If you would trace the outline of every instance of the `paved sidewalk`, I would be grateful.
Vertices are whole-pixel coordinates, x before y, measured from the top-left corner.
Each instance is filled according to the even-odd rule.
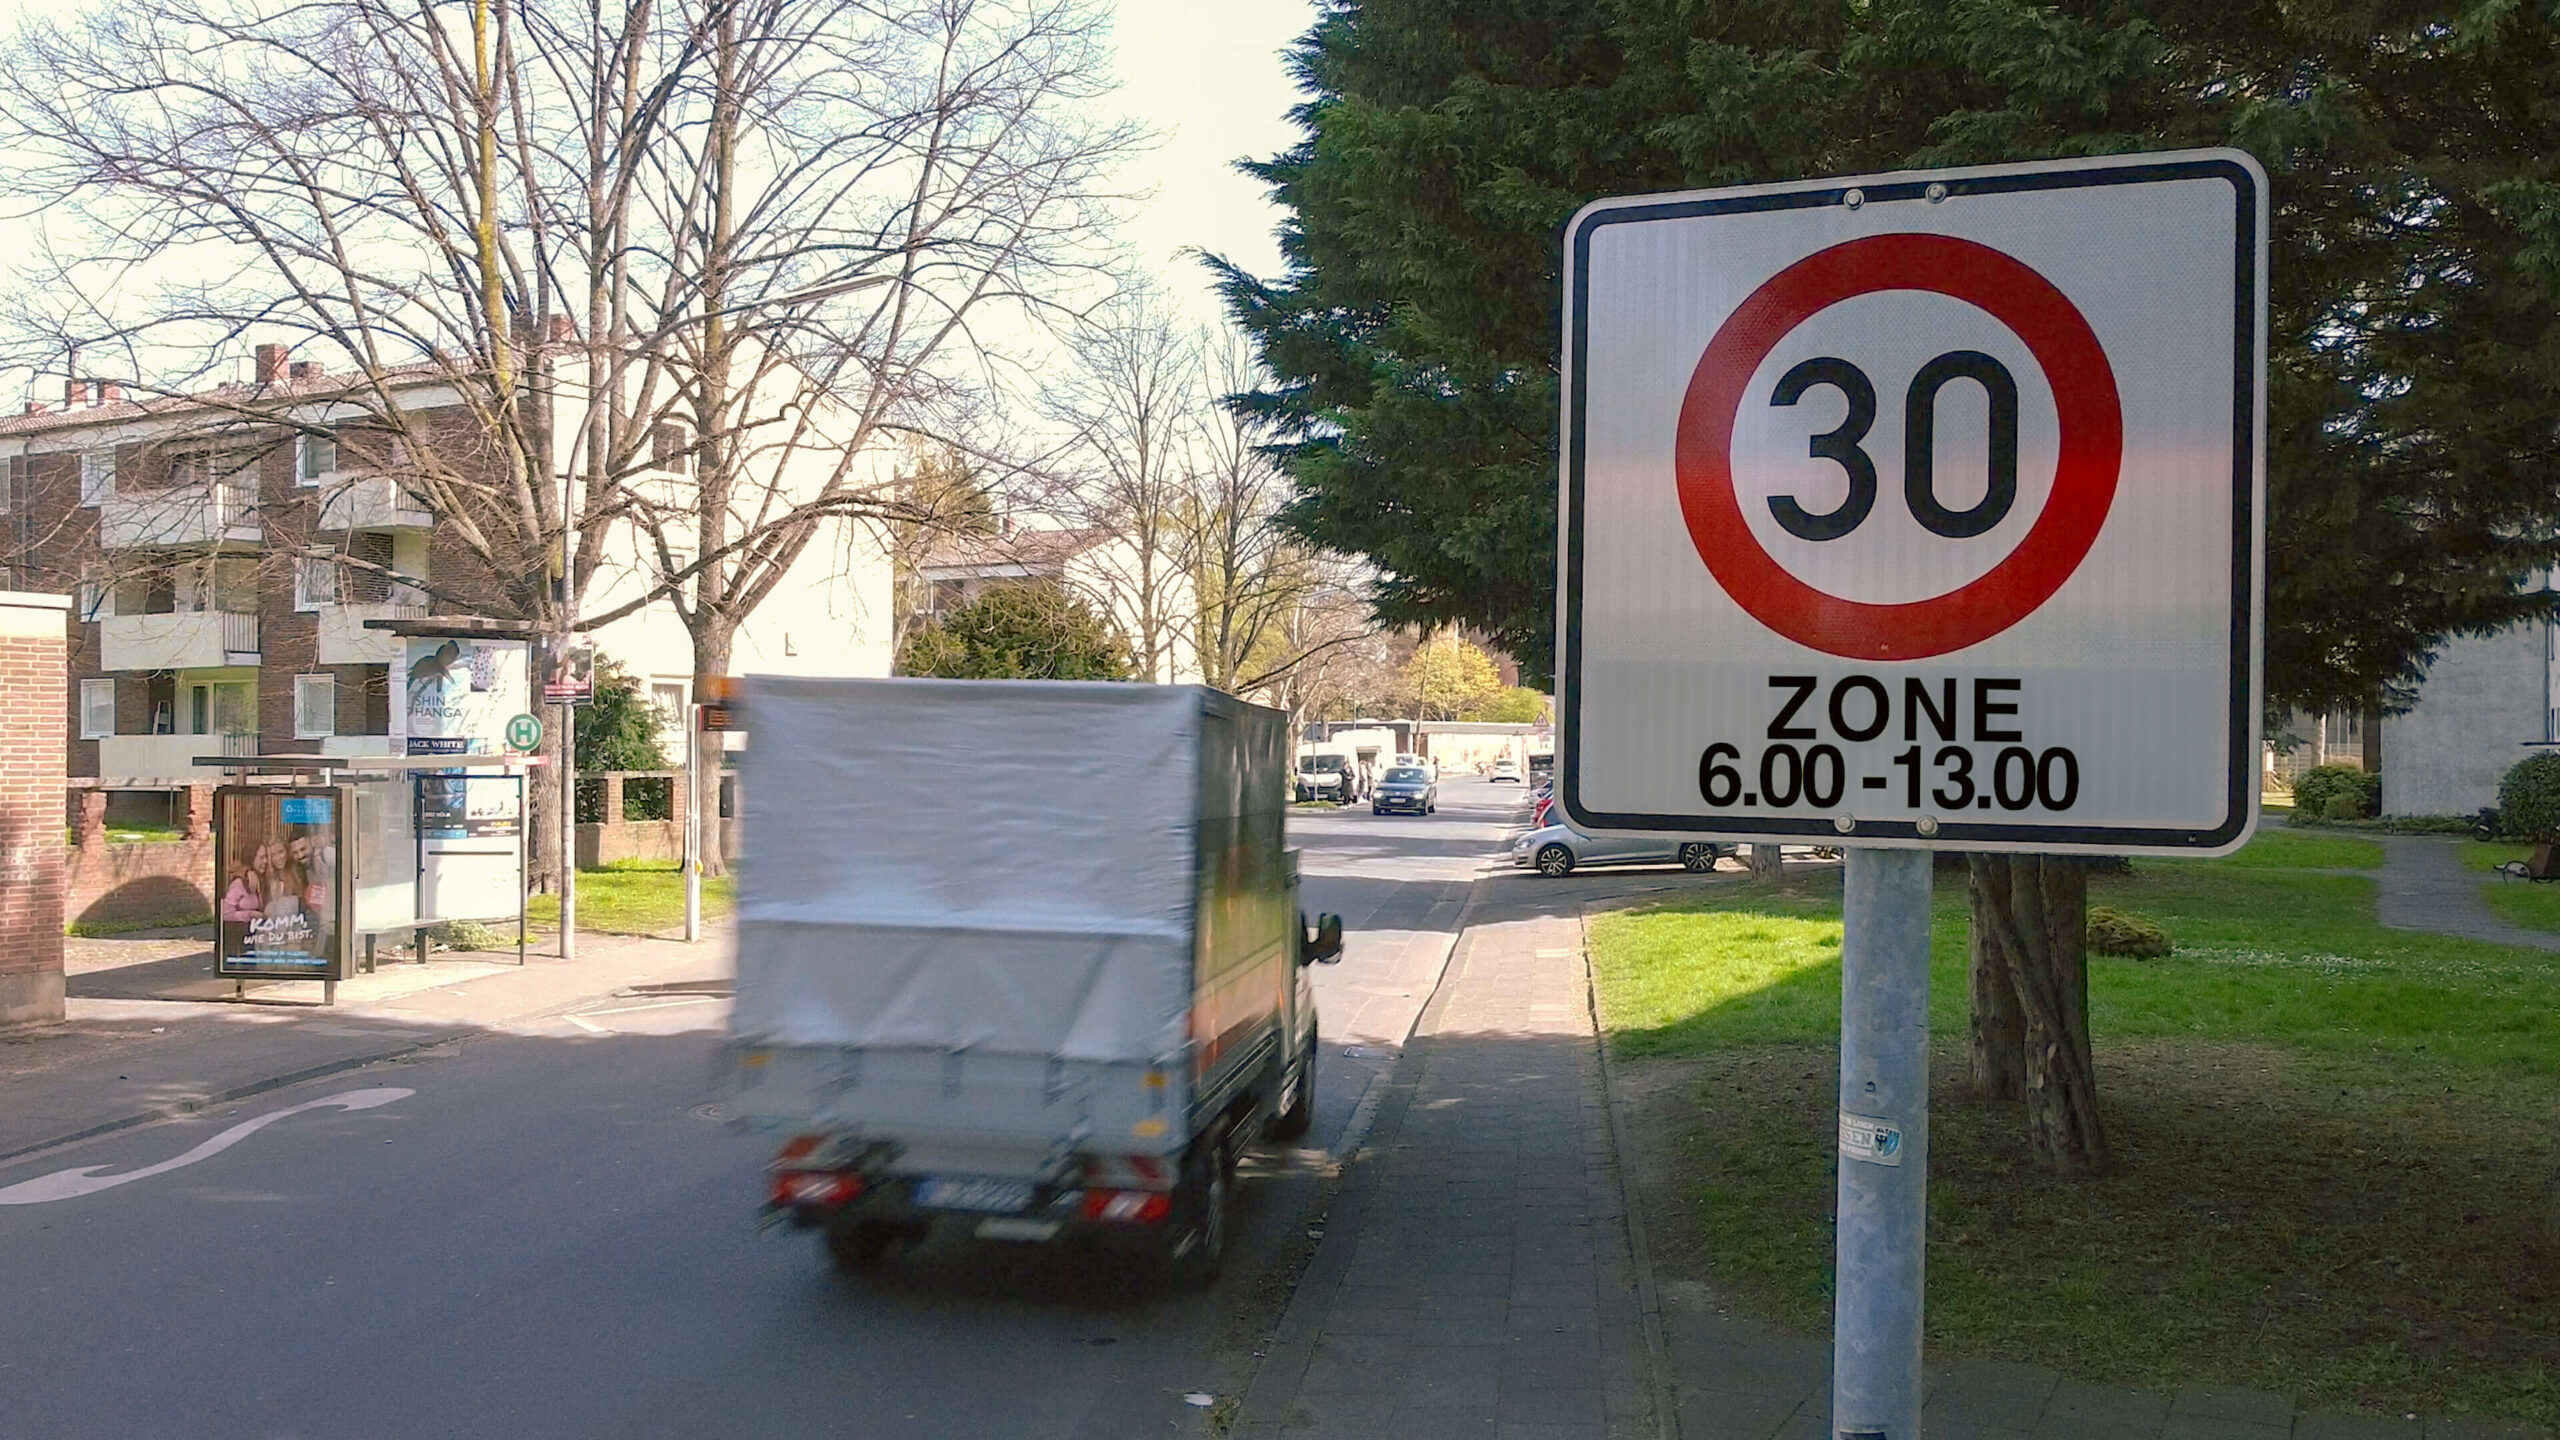
[[[1657,1434],[1645,1384],[1633,1265],[1590,1020],[1577,919],[1549,918],[1473,926],[1464,933],[1414,1038],[1315,1257],[1274,1336],[1237,1419],[1246,1437],[1489,1437],[1495,1440],[1632,1440]]]
[[[2492,911],[2481,894],[2485,885],[2533,883],[2470,870],[2461,865],[2459,847],[2476,842],[2455,838],[2386,835],[2379,837],[2385,852],[2385,865],[2378,874],[2377,919],[2387,927],[2431,932],[2493,943],[2560,951],[2560,936],[2511,924]]]
[[[441,953],[427,965],[385,963],[377,973],[342,982],[336,1006],[319,1006],[317,984],[266,987],[247,1002],[72,997],[64,1025],[0,1029],[0,1160],[500,1029],[524,1025],[626,987],[729,976],[732,937],[725,926],[709,930],[701,943],[581,934],[577,959],[535,954],[518,968],[511,947],[500,964],[488,956]],[[84,967],[91,976],[105,970],[92,959]]]

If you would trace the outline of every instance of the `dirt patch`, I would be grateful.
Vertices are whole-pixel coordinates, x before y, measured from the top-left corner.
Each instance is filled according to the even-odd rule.
[[[2104,1113],[2118,1157],[2111,1173],[2086,1181],[2056,1181],[2029,1166],[2019,1111],[1953,1094],[1956,1056],[1940,1053],[1933,1099],[1929,1342],[1934,1360],[1973,1355],[2048,1365],[2080,1379],[2154,1385],[2209,1383],[2294,1391],[2312,1405],[2475,1413],[2560,1423],[2560,1225],[2554,1202],[2553,1094],[2547,1084],[2521,1095],[2455,1072],[2414,1070],[2409,1059],[2324,1059],[2279,1046],[2178,1040],[2100,1046]],[[1797,1046],[1742,1049],[1707,1058],[1626,1063],[1618,1071],[1656,1266],[1665,1282],[1811,1337],[1828,1333],[1836,1051]]]

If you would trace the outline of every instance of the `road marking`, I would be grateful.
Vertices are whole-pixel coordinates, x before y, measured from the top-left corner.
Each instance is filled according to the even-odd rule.
[[[395,1086],[351,1091],[292,1106],[233,1125],[175,1158],[120,1175],[102,1176],[93,1173],[113,1166],[95,1165],[63,1170],[0,1189],[0,1205],[35,1204],[80,1197],[195,1164],[226,1150],[265,1126],[295,1114],[323,1108],[337,1108],[352,1111],[379,1107],[413,1095],[416,1091]]]
[[[679,997],[640,1005],[591,1010],[585,1013],[596,1015],[605,1015],[638,1012],[684,1005],[704,1003],[726,999],[726,996],[706,995],[695,995]]]
[[[606,1034],[613,1033],[609,1028],[595,1023],[575,1014],[567,1014],[561,1018],[593,1034]]]

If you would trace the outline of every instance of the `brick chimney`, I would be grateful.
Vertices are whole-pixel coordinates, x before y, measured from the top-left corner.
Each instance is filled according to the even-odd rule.
[[[99,382],[99,404],[109,404],[120,402],[123,398],[123,388],[118,382]]]
[[[282,382],[287,378],[289,349],[281,344],[262,344],[255,347],[255,382],[262,385],[270,385]]]
[[[65,391],[65,408],[78,408],[89,404],[90,382],[85,379],[74,378],[66,380]]]
[[[290,378],[295,381],[315,380],[321,378],[325,372],[321,362],[291,362],[289,369]]]

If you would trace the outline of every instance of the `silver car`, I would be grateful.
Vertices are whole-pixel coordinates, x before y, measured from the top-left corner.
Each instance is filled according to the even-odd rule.
[[[1710,842],[1681,841],[1660,837],[1590,837],[1560,823],[1528,831],[1513,844],[1510,859],[1515,866],[1534,869],[1548,877],[1561,877],[1584,865],[1597,865],[1678,863],[1692,872],[1712,871],[1718,858],[1735,852],[1735,845]]]

